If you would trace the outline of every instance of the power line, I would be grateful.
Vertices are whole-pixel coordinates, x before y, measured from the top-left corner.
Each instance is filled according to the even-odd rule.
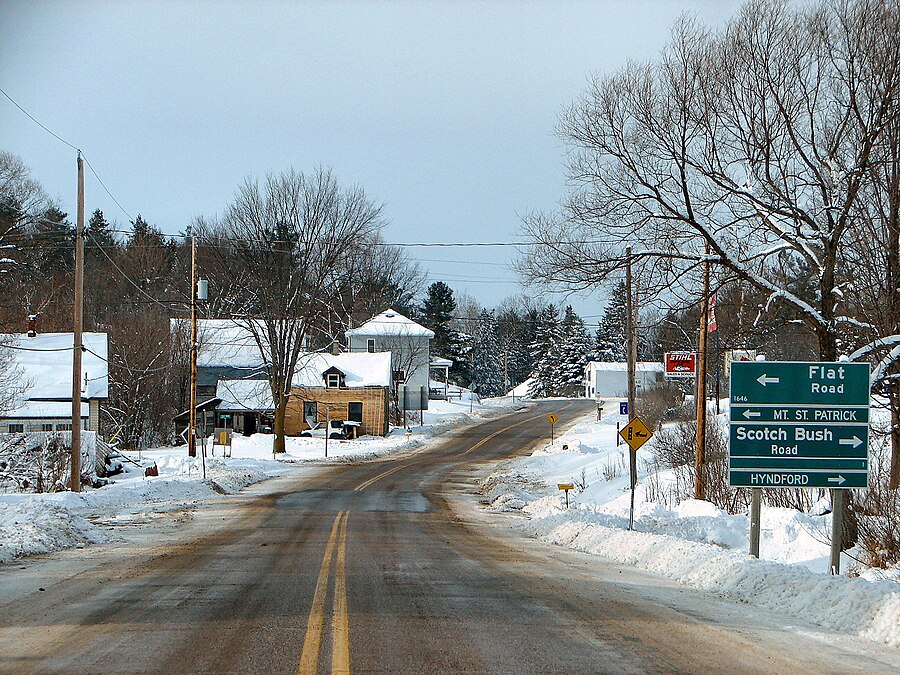
[[[77,151],[81,149],[67,141],[48,128],[33,116],[13,99],[6,91],[0,88],[0,92],[17,108],[36,124],[48,133],[67,146]]]
[[[54,352],[73,351],[75,347],[55,348],[50,348],[44,349],[23,347],[0,343],[0,348],[4,348],[18,351],[35,352]]]
[[[85,162],[106,193],[119,208],[128,218],[131,221],[135,220],[131,215],[112,194],[95,170],[88,158],[82,153]]]
[[[136,282],[121,269],[113,260],[111,256],[101,247],[100,250],[114,268],[118,271],[120,275],[141,293],[155,303],[166,309],[169,309],[162,302],[148,293]],[[97,242],[88,231],[87,235],[91,240]]]
[[[96,171],[83,151],[54,132],[37,119],[17,102],[4,90],[0,87],[0,92],[17,108],[37,125],[55,138],[69,147],[81,153],[82,157],[92,173],[98,181],[105,192],[130,220],[134,219],[115,197],[107,187]]]
[[[103,356],[86,347],[85,346],[84,350],[110,365],[132,372],[146,373],[160,372],[166,370],[170,370],[174,367],[171,363],[161,367],[151,368],[130,367]]]

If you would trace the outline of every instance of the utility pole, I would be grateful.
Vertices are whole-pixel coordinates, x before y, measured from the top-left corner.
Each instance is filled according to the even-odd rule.
[[[72,400],[71,449],[70,466],[71,464],[70,491],[80,492],[81,480],[81,408],[83,301],[84,255],[84,177],[83,160],[79,149],[77,156],[78,181],[77,204],[77,222],[75,236],[75,267],[73,333],[73,377]]]
[[[697,381],[697,392],[696,396],[697,418],[695,468],[695,499],[702,500],[705,496],[705,486],[703,480],[703,467],[705,459],[706,422],[707,414],[706,389],[707,349],[707,339],[709,300],[709,262],[705,257],[703,265],[703,275],[698,348]],[[709,247],[708,242],[705,248],[705,255],[709,256]]]
[[[190,409],[189,420],[188,453],[190,457],[196,457],[197,451],[196,437],[197,373],[198,332],[197,327],[197,274],[196,251],[196,238],[192,236],[191,245],[191,333],[190,372]]]
[[[636,413],[635,407],[636,389],[635,379],[636,375],[636,348],[634,312],[636,303],[634,297],[632,277],[631,256],[632,250],[630,246],[626,250],[626,287],[627,291],[626,304],[626,338],[627,360],[627,382],[628,416],[630,421],[635,417]]]
[[[626,287],[627,291],[626,304],[626,333],[627,355],[627,382],[628,412],[629,422],[636,417],[636,355],[637,349],[636,328],[636,312],[637,304],[633,288],[632,275],[632,250],[630,246],[626,250]],[[636,450],[629,447],[629,457],[631,496],[629,519],[629,530],[633,529],[635,492],[637,480]]]

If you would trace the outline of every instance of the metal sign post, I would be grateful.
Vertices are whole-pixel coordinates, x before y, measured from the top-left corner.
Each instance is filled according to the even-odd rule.
[[[630,482],[631,492],[629,522],[629,530],[633,530],[634,512],[635,490],[637,482],[637,473],[636,454],[637,450],[653,436],[653,433],[638,416],[634,416],[630,422],[619,432],[619,436],[621,436],[630,447]]]
[[[568,494],[569,490],[574,490],[574,483],[558,483],[558,489],[565,492],[566,508],[568,511],[569,507],[569,501]]]

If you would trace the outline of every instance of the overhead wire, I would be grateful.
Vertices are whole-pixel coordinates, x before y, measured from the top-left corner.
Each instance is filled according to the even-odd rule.
[[[367,244],[373,246],[405,248],[490,248],[525,247],[540,246],[541,242],[392,242],[375,241]],[[18,109],[42,129],[67,146],[79,152],[93,175],[109,197],[132,223],[135,219],[131,214],[112,193],[81,149],[60,136],[38,120],[4,90],[0,87],[0,92]],[[147,292],[123,270],[115,262],[105,249],[119,246],[100,244],[86,228],[85,236],[93,242],[92,248],[98,249],[124,279],[152,302],[166,308],[165,303]],[[520,284],[516,281],[498,277],[479,277],[449,274],[444,276],[461,283]],[[289,241],[275,240],[268,242],[251,239],[236,239],[232,237],[212,237],[206,235],[201,237],[201,246],[213,245],[210,239],[219,239],[229,246],[239,243],[289,244]],[[40,236],[59,237],[52,243],[57,244],[59,250],[65,250],[64,241],[72,235],[66,231],[43,232]],[[579,242],[565,242],[569,245],[608,245],[619,242],[603,240],[587,240]],[[187,239],[195,235],[185,233],[169,234],[159,233],[162,237],[170,239]],[[107,228],[107,232],[134,236],[134,232],[113,228]],[[472,261],[456,261],[471,264],[506,266],[500,263]],[[278,249],[273,247],[268,250],[275,252],[293,252],[293,249]],[[146,246],[167,247],[164,240],[161,244],[143,244]],[[44,220],[47,224],[66,225],[60,222]],[[34,236],[30,233],[21,233],[21,237]],[[433,262],[454,262],[452,261],[426,260]],[[428,279],[435,280],[434,275],[427,275]],[[56,247],[49,247],[52,251]]]

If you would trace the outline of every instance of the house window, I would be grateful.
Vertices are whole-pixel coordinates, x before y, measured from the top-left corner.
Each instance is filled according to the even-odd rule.
[[[311,427],[317,422],[317,401],[305,401],[303,404],[303,413],[304,419]]]
[[[369,338],[366,343],[367,347],[367,352],[372,353],[376,352],[375,351],[375,339],[371,338]]]
[[[363,407],[362,402],[348,402],[348,421],[354,421],[362,423]]]
[[[44,432],[52,432],[53,430],[53,424],[51,423],[43,423],[41,426],[41,431]]]
[[[340,374],[336,373],[328,373],[326,377],[326,388],[340,388]]]
[[[8,429],[9,433],[20,433],[24,432],[24,423],[8,423]]]
[[[71,423],[59,423],[57,424],[56,425],[56,430],[59,431],[71,431],[72,427]]]

